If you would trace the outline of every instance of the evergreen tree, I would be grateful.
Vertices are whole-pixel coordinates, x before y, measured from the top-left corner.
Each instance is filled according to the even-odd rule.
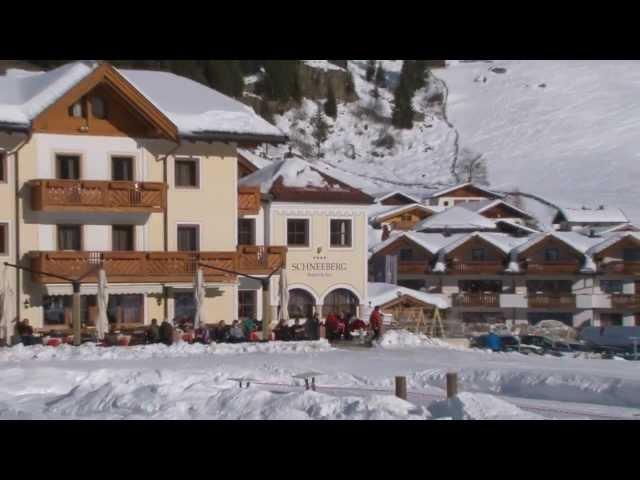
[[[321,150],[321,145],[327,140],[328,136],[328,125],[325,120],[321,106],[318,103],[316,115],[313,120],[313,136],[316,141],[316,154],[317,158],[320,158]]]
[[[224,94],[237,98],[242,96],[244,89],[244,80],[241,68],[237,61],[222,61],[212,60],[203,62],[203,69],[208,85]]]
[[[366,71],[366,80],[370,82],[373,80],[376,73],[376,64],[375,60],[368,60]]]
[[[300,87],[298,77],[299,61],[268,60],[264,62],[265,75],[262,82],[258,94],[262,93],[272,100],[280,101],[284,102],[292,98],[296,100],[301,98]]]
[[[383,65],[379,63],[376,71],[375,78],[375,83],[376,87],[382,87],[382,88],[386,87],[386,78],[384,70],[382,66]]]
[[[396,128],[403,129],[411,129],[413,126],[414,111],[412,106],[413,92],[401,74],[399,83],[394,93],[394,103],[395,103],[392,115],[392,123]]]
[[[350,95],[355,95],[356,91],[355,90],[355,84],[353,78],[352,72],[348,72],[347,76],[345,89],[347,94],[347,95],[352,96]]]
[[[324,105],[324,111],[327,116],[336,119],[337,117],[337,104],[335,94],[331,84],[329,84],[327,98],[327,100]]]

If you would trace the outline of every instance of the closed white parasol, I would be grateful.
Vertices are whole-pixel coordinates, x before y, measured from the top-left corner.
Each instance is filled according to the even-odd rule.
[[[107,312],[109,297],[106,273],[104,269],[100,269],[98,274],[97,297],[98,314],[96,321],[96,332],[98,340],[102,341],[104,339],[109,327]]]

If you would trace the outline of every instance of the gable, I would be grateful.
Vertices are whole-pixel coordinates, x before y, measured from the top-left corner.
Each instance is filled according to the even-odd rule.
[[[472,185],[464,185],[459,187],[442,194],[434,195],[433,198],[446,197],[462,198],[466,197],[471,198],[480,198],[495,199],[499,198],[498,196],[485,191],[481,190],[476,187]]]
[[[393,206],[396,205],[408,205],[416,202],[415,201],[399,193],[397,193],[379,202],[383,205]]]
[[[623,250],[628,248],[633,249],[640,249],[640,240],[634,236],[629,235],[622,238],[605,249],[596,254],[595,257],[599,259],[609,256],[621,256]]]
[[[474,249],[485,249],[488,254],[486,258],[507,258],[507,254],[499,248],[481,237],[474,236],[468,239],[460,245],[447,254],[447,258],[453,257],[457,257],[459,258],[467,256]]]
[[[583,253],[577,250],[566,243],[553,236],[549,236],[531,246],[519,254],[520,258],[532,258],[543,254],[545,249],[555,248],[559,250],[561,258],[574,257],[579,260],[583,258]]]
[[[397,307],[406,308],[420,308],[432,310],[435,306],[424,302],[415,298],[405,294],[380,306],[384,313],[392,313],[392,310]]]
[[[393,242],[383,249],[377,252],[376,252],[375,256],[383,256],[394,255],[400,252],[400,250],[409,248],[410,249],[422,252],[425,258],[433,258],[433,254],[426,249],[422,246],[408,238],[403,236],[397,240]]]
[[[413,224],[410,226],[414,226],[419,222],[433,215],[433,212],[428,211],[419,207],[416,207],[407,209],[385,215],[380,216],[378,223],[405,223]]]
[[[159,110],[110,66],[103,64],[71,89],[34,119],[32,123],[33,132],[81,135],[112,136],[123,136],[133,138],[163,138],[176,141],[178,136],[176,126]],[[105,106],[105,118],[100,118],[93,112],[91,99],[95,97],[101,99]],[[77,102],[81,102],[83,113],[82,117],[75,117],[70,114],[70,109]]]
[[[480,214],[488,218],[494,219],[507,218],[516,218],[525,219],[529,218],[529,216],[513,208],[508,205],[503,203],[498,204],[486,210],[481,212]]]

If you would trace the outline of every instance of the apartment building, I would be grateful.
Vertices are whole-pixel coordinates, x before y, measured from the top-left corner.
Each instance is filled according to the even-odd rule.
[[[30,268],[35,272],[12,270],[8,272],[14,296],[13,317],[28,318],[36,328],[66,329],[71,323],[72,284],[68,279],[82,279],[82,319],[90,326],[96,314],[96,269],[103,266],[110,286],[109,321],[122,325],[147,323],[152,319],[191,317],[194,311],[193,277],[200,264],[263,277],[286,263],[286,247],[246,247],[238,244],[238,217],[243,214],[259,213],[261,195],[258,189],[238,188],[239,166],[237,149],[266,142],[280,143],[286,140],[282,132],[256,115],[251,109],[205,86],[171,73],[117,69],[105,62],[74,62],[45,73],[9,71],[0,81],[0,260]],[[204,267],[207,292],[205,307],[207,323],[237,319],[240,305],[238,276]]]

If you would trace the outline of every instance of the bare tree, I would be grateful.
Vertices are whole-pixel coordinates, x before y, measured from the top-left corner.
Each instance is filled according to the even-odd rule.
[[[456,164],[455,175],[458,181],[463,182],[471,182],[481,184],[488,185],[488,170],[486,160],[482,154],[467,149],[463,149],[460,153]]]

